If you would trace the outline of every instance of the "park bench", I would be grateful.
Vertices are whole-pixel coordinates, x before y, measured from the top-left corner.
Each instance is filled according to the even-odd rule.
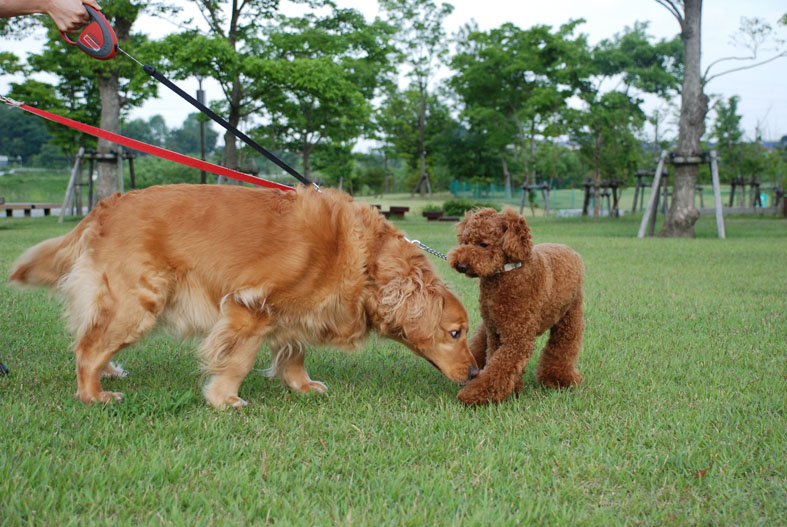
[[[62,203],[48,203],[16,202],[8,202],[0,204],[1,208],[5,209],[6,217],[12,217],[14,210],[23,210],[25,216],[31,216],[33,209],[43,210],[45,216],[49,216],[51,212],[51,209],[60,207]]]
[[[389,211],[384,211],[380,210],[380,212],[384,217],[389,219],[392,218],[398,218],[400,219],[404,217],[404,214],[410,210],[409,207],[405,207],[391,206]]]

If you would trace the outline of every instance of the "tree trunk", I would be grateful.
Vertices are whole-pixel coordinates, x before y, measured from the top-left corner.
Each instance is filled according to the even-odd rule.
[[[420,104],[418,120],[419,136],[418,148],[419,150],[419,180],[411,195],[413,195],[418,191],[423,197],[425,188],[431,198],[432,194],[431,184],[426,169],[426,163],[425,159],[426,155],[425,147],[426,105],[426,86],[422,84],[419,88],[420,96]]]
[[[223,158],[222,162],[225,167],[235,170],[239,170],[239,160],[236,139],[234,134],[227,130],[224,135],[225,146]],[[240,79],[236,79],[233,83],[229,104],[229,110],[228,123],[237,129],[240,121],[240,106],[242,94],[241,95]],[[234,184],[241,184],[240,182],[229,178],[226,182]],[[224,178],[220,176],[218,182],[223,182]]]
[[[680,30],[685,52],[684,78],[683,78],[679,132],[676,155],[684,158],[700,156],[700,140],[705,131],[705,118],[708,111],[708,97],[704,94],[700,68],[701,48],[701,22],[702,0],[684,0],[684,19]],[[696,181],[699,169],[699,164],[676,164],[675,169],[675,177],[672,203],[666,217],[664,226],[659,235],[666,237],[693,237],[695,224],[700,214],[694,205]]]
[[[106,75],[102,75],[97,78],[102,107],[101,106],[100,128],[107,131],[117,133],[119,132],[120,103],[119,90],[119,80],[116,71]],[[110,196],[119,190],[118,179],[118,164],[116,160],[107,159],[103,156],[110,156],[112,152],[116,152],[120,149],[113,143],[100,137],[97,144],[97,152],[102,161],[98,162],[98,174],[95,189],[95,202],[99,201]]]
[[[508,168],[505,152],[505,147],[501,147],[500,153],[505,184],[505,193],[506,199],[510,199],[511,197],[512,190],[511,175]]]
[[[594,163],[594,176],[593,180],[594,184],[594,207],[593,218],[599,218],[600,187],[601,178],[600,171],[600,160],[601,138],[601,131],[596,129],[595,134]]]
[[[389,177],[389,171],[387,151],[383,150],[384,174],[384,194],[389,194],[392,190],[392,186],[388,183],[390,182]]]
[[[97,75],[97,81],[101,103],[100,129],[119,134],[120,113],[122,104],[119,89],[120,84],[118,71],[114,69],[106,73]],[[108,160],[97,163],[97,176],[94,202],[97,202],[122,189],[118,181],[118,168],[123,160]],[[122,43],[128,40],[133,21],[117,17],[114,21],[114,30],[117,38]],[[113,152],[121,152],[120,147],[111,142],[100,138],[97,143],[97,155],[109,155]]]

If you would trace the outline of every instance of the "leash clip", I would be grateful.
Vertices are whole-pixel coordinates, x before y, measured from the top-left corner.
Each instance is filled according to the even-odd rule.
[[[21,107],[23,103],[15,100],[9,97],[2,95],[0,95],[0,102],[2,102],[8,105],[19,107]]]

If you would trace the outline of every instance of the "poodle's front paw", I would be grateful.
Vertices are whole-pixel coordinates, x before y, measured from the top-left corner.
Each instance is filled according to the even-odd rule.
[[[537,371],[536,376],[538,381],[545,386],[552,388],[561,388],[579,385],[583,380],[579,371],[575,368],[571,368],[570,370],[564,371],[557,371],[553,370],[549,371]]]
[[[479,376],[468,384],[458,393],[457,398],[466,405],[477,405],[486,404],[490,402],[500,402],[515,389],[513,380],[507,381],[500,383],[491,382],[490,378],[482,372]]]

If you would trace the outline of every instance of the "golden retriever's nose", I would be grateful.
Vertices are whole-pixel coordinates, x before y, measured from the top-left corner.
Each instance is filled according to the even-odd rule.
[[[461,273],[466,273],[468,269],[468,264],[459,262],[461,263],[459,263],[456,264],[456,270]]]
[[[469,379],[471,380],[475,378],[479,375],[480,371],[477,367],[471,367],[469,373]]]

